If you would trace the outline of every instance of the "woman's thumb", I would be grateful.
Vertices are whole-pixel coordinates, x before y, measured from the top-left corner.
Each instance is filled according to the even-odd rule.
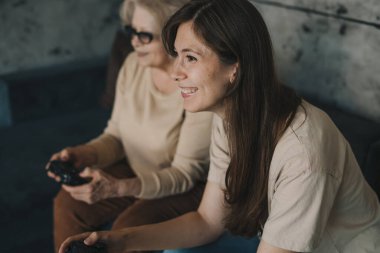
[[[66,148],[62,150],[60,154],[60,159],[64,161],[66,161],[70,160],[71,153],[71,149],[70,148]]]
[[[81,177],[93,177],[93,172],[91,168],[90,167],[86,167],[80,174]]]
[[[90,234],[84,241],[85,244],[89,246],[95,244],[99,239],[99,232],[94,232]]]

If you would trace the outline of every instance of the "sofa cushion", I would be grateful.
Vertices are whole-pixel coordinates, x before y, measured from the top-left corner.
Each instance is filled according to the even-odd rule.
[[[379,198],[380,198],[380,141],[376,141],[378,142],[372,144],[369,150],[366,163],[364,169],[364,175],[366,175],[367,180],[369,183],[377,193]]]

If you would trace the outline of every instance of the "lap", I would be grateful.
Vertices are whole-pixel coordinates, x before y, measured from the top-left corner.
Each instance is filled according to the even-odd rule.
[[[69,193],[62,189],[58,193],[54,200],[54,208],[55,216],[64,218],[65,219],[75,220],[89,226],[96,228],[96,227],[113,220],[123,211],[134,203],[136,199],[132,197],[115,198],[103,200],[93,204],[88,204],[82,201],[79,201],[71,197]],[[127,163],[123,161],[104,169],[110,175],[120,178],[125,178],[133,176],[133,173]]]
[[[132,197],[114,198],[103,200],[91,205],[84,202],[73,199],[70,194],[63,190],[59,192],[54,201],[54,207],[56,216],[65,217],[69,215],[79,222],[94,229],[110,228],[110,224],[113,222],[112,229],[117,229],[134,226],[156,223],[171,219],[188,212],[196,210],[198,208],[203,192],[205,183],[197,183],[193,189],[188,192],[158,199],[153,199],[145,200]],[[133,172],[127,163],[124,161],[104,169],[105,172],[118,178],[126,178],[134,176]]]
[[[121,213],[115,221],[112,229],[119,229],[121,228],[156,223],[171,219],[186,213],[197,210],[204,190],[204,183],[198,183],[193,189],[188,192],[158,199],[151,199],[147,200],[141,199],[136,200],[131,206]]]

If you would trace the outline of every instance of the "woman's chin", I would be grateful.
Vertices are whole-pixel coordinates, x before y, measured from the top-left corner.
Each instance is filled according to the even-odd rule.
[[[139,57],[138,60],[138,64],[143,67],[150,67],[151,65],[150,61],[147,59],[143,57]]]
[[[208,108],[203,107],[198,105],[188,103],[188,105],[185,101],[184,105],[184,109],[189,112],[194,113],[198,112],[209,111]]]
[[[196,113],[197,112],[201,112],[198,110],[196,110],[184,108],[187,112]]]
[[[190,105],[186,105],[186,102],[184,105],[184,109],[189,112],[193,112],[192,113],[203,111],[198,107]]]

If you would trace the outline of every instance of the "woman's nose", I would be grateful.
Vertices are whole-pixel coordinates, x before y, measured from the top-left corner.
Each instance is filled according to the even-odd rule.
[[[141,43],[137,36],[134,34],[132,34],[131,37],[131,45],[135,48],[141,46]]]
[[[174,81],[178,82],[184,80],[186,78],[186,74],[185,73],[181,67],[181,65],[179,63],[178,59],[176,59],[171,73],[171,77]]]

